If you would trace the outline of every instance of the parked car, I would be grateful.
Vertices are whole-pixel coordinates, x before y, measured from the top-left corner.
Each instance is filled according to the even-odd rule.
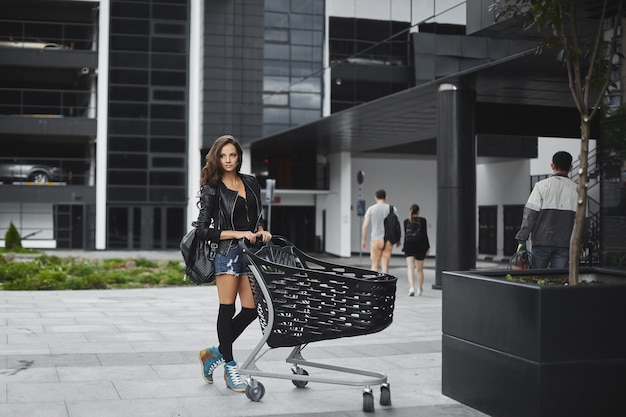
[[[4,158],[0,160],[0,180],[6,183],[19,182],[25,182],[25,181],[43,184],[50,182],[63,182],[67,180],[67,174],[65,170],[61,168],[49,165],[34,163],[29,163],[25,161],[17,159],[6,159]]]
[[[0,47],[6,47],[28,49],[37,49],[41,50],[48,49],[68,49],[68,47],[64,45],[53,42],[48,42],[44,41],[38,40],[26,40],[22,41],[10,40],[0,40]]]

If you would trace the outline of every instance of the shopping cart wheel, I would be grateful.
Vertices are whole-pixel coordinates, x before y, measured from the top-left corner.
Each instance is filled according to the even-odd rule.
[[[265,389],[263,384],[255,380],[251,380],[246,389],[246,396],[252,401],[256,402],[260,401],[263,397],[265,393]]]
[[[380,405],[385,406],[390,406],[391,404],[391,398],[390,387],[388,383],[385,383],[381,385],[380,401]]]
[[[300,375],[309,375],[307,371],[304,369],[297,366],[291,368],[293,374]],[[304,388],[308,383],[308,381],[298,380],[292,380],[292,382],[296,387],[300,388]]]
[[[374,410],[374,398],[371,389],[367,388],[365,388],[363,394],[363,412],[373,412]]]

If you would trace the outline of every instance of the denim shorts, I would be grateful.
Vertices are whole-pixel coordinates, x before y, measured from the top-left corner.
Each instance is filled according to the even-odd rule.
[[[220,253],[216,253],[214,262],[215,266],[215,275],[220,275],[227,274],[236,276],[245,275],[250,275],[251,273],[245,260],[245,258],[238,245],[230,246],[227,256]]]

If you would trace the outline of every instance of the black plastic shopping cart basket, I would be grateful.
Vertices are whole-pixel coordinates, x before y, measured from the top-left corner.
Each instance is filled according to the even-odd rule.
[[[251,401],[258,401],[265,395],[265,388],[255,377],[290,379],[296,387],[303,388],[310,382],[363,386],[363,410],[369,412],[374,410],[374,401],[371,386],[381,385],[380,405],[391,405],[390,389],[386,374],[307,361],[302,356],[303,349],[311,342],[375,333],[387,328],[392,322],[394,308],[397,277],[359,268],[335,264],[311,257],[280,236],[274,236],[271,242],[259,249],[252,249],[242,240],[240,244],[253,275],[250,280],[263,336],[240,368],[240,373],[247,376],[248,387],[245,393]],[[291,373],[278,373],[264,372],[257,367],[257,361],[272,348],[293,347],[285,362],[292,364]],[[345,377],[328,378],[311,376],[302,366],[317,368],[337,372]],[[347,378],[353,374],[360,378]]]

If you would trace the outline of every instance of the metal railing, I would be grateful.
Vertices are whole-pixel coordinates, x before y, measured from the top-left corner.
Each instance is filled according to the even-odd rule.
[[[26,48],[37,49],[59,49],[96,50],[97,35],[96,24],[91,23],[47,22],[22,20],[18,21],[12,20],[0,19],[0,47]]]
[[[93,92],[86,90],[44,89],[18,88],[0,88],[0,115],[18,115],[28,117],[46,117],[50,118],[59,117],[84,117],[95,118],[95,108],[90,107]]]

